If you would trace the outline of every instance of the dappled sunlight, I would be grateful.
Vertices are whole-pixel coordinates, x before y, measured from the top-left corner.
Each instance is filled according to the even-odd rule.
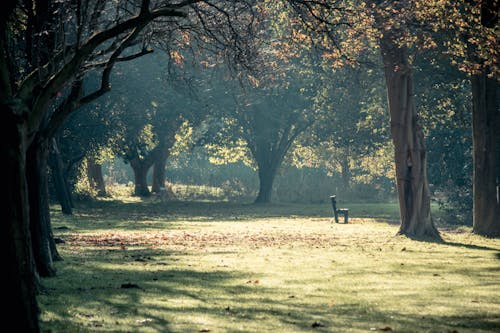
[[[329,332],[363,332],[389,327],[396,331],[410,332],[433,331],[488,332],[499,323],[498,258],[500,247],[498,240],[483,238],[472,234],[443,231],[444,243],[415,241],[404,236],[396,236],[397,227],[381,218],[353,217],[350,224],[335,224],[330,217],[304,216],[292,214],[279,217],[265,217],[254,207],[254,218],[232,219],[238,212],[230,205],[216,208],[219,214],[209,219],[177,219],[171,224],[169,214],[162,216],[153,210],[145,210],[133,228],[119,228],[122,222],[108,213],[96,216],[102,225],[111,224],[109,229],[94,228],[95,219],[57,219],[56,225],[66,225],[67,229],[55,230],[55,235],[66,241],[58,247],[66,260],[58,264],[59,276],[43,280],[48,292],[41,296],[43,326],[57,333],[67,329],[85,332],[240,332],[302,332],[310,330]],[[205,203],[191,204],[191,210],[200,212]]]

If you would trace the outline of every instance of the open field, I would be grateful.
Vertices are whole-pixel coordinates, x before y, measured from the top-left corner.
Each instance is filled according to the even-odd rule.
[[[500,327],[500,241],[471,235],[467,228],[441,229],[446,243],[421,242],[395,235],[397,214],[395,205],[369,204],[345,205],[351,209],[352,224],[331,224],[331,207],[327,205],[280,205],[264,206],[206,203],[116,202],[108,200],[78,208],[74,216],[66,217],[52,210],[55,235],[66,242],[58,247],[65,260],[57,263],[58,277],[42,280],[46,290],[39,298],[42,310],[42,328],[48,332],[362,332],[379,331],[412,332],[498,332]]]

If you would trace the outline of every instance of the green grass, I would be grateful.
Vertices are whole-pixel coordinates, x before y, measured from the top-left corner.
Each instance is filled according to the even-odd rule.
[[[53,332],[364,332],[390,330],[398,332],[498,332],[500,325],[500,241],[475,236],[466,228],[441,230],[446,243],[419,242],[395,235],[398,227],[392,221],[397,218],[397,206],[390,204],[349,205],[352,224],[332,224],[329,205],[282,205],[260,206],[223,203],[168,203],[134,200],[123,202],[106,200],[79,207],[74,216],[66,217],[52,210],[55,234],[67,242],[58,247],[65,260],[57,263],[58,277],[42,280],[46,290],[39,298],[43,330]],[[135,288],[121,288],[128,284]]]

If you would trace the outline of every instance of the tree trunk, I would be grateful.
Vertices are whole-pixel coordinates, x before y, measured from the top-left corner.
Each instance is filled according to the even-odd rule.
[[[473,177],[473,232],[481,235],[490,236],[500,236],[500,207],[498,193],[499,181],[500,181],[498,173],[499,167],[498,163],[499,147],[497,147],[500,134],[500,114],[497,103],[497,94],[498,84],[495,78],[488,78],[486,70],[485,72],[472,76],[473,120],[473,158],[474,162]]]
[[[3,172],[5,176],[3,184],[4,190],[8,195],[0,201],[0,211],[2,215],[2,221],[0,225],[0,250],[4,258],[2,263],[4,291],[2,295],[2,315],[3,323],[9,323],[13,326],[12,330],[20,332],[40,332],[38,320],[39,310],[36,299],[36,275],[32,251],[29,224],[29,208],[26,178],[26,135],[24,125],[21,118],[7,105],[1,100],[0,113],[1,117],[0,126],[5,139],[0,142],[1,151],[4,158],[2,165]]]
[[[349,191],[350,187],[351,172],[350,168],[349,159],[349,152],[347,147],[347,151],[342,158],[341,165],[341,170],[342,184],[343,190],[344,192]]]
[[[149,162],[147,166],[142,160],[137,159],[130,160],[130,164],[133,170],[134,174],[135,187],[134,192],[135,196],[147,197],[151,194],[148,187],[147,182],[147,175],[150,168]]]
[[[107,196],[104,179],[102,171],[102,165],[96,162],[94,158],[89,157],[87,160],[87,175],[91,188],[97,191],[97,196],[102,197]]]
[[[37,136],[32,142],[27,151],[27,173],[30,223],[30,228],[35,262],[38,273],[43,277],[50,277],[55,276],[56,271],[53,262],[53,258],[51,250],[51,235],[48,184],[48,168],[47,163],[49,142],[45,139]]]
[[[405,49],[396,45],[392,36],[387,31],[380,42],[385,72],[389,109],[391,120],[391,132],[395,150],[395,162],[397,182],[397,188],[400,210],[401,223],[399,233],[414,237],[428,237],[436,239],[440,239],[439,233],[433,222],[430,209],[430,193],[427,176],[426,165],[426,151],[422,129],[418,123],[418,118],[413,99],[412,72]]]
[[[263,204],[264,203],[270,203],[272,194],[273,186],[274,181],[278,167],[277,167],[276,163],[267,163],[263,161],[259,163],[257,160],[259,171],[258,169],[259,183],[259,192],[254,202],[255,203]]]
[[[169,150],[165,149],[162,153],[159,153],[155,159],[153,166],[152,183],[152,193],[159,193],[165,189],[165,171],[166,161],[169,155]]]
[[[66,215],[72,215],[72,210],[73,204],[69,187],[65,173],[64,164],[59,150],[55,138],[52,141],[52,148],[49,157],[49,164],[51,168],[52,172],[52,177],[54,185],[56,192],[57,198],[60,204],[62,213]]]
[[[484,61],[475,57],[476,47],[468,45],[473,59],[478,61],[484,67],[481,73],[472,76],[473,120],[473,158],[474,162],[473,177],[473,232],[484,236],[500,236],[500,159],[500,112],[498,108],[497,92],[498,86],[497,77],[488,78],[491,69],[484,65]],[[495,29],[498,23],[498,11],[500,5],[498,1],[481,1],[481,25],[488,29]]]

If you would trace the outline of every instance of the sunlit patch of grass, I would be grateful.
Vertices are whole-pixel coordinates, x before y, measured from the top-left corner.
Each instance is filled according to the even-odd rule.
[[[500,324],[500,241],[476,236],[465,230],[443,229],[444,244],[414,241],[402,236],[396,236],[397,226],[374,214],[375,220],[361,214],[347,225],[332,223],[329,210],[318,206],[309,207],[282,205],[264,208],[248,205],[191,203],[176,203],[162,208],[159,204],[141,203],[115,204],[107,202],[77,210],[74,217],[65,217],[53,212],[56,236],[67,241],[58,248],[66,260],[57,264],[58,277],[42,280],[48,292],[40,296],[43,329],[55,332],[365,332],[390,329],[397,332],[496,332]]]

